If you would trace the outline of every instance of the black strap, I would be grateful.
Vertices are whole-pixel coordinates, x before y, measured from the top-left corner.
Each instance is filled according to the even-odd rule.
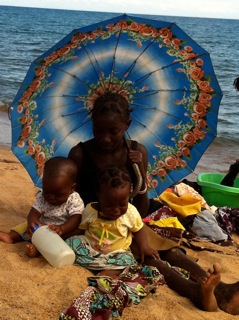
[[[133,150],[137,150],[138,142],[133,140],[131,142],[131,149]]]

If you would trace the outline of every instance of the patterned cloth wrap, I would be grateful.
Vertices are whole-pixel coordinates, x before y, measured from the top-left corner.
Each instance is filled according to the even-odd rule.
[[[215,216],[218,223],[221,228],[226,231],[229,237],[229,239],[232,239],[232,233],[235,232],[238,234],[239,234],[239,208],[230,208],[225,206],[218,208],[215,212]]]
[[[101,276],[88,277],[88,286],[73,302],[67,309],[60,314],[59,320],[99,320],[97,319],[106,320],[120,320],[123,312],[124,308],[134,304],[139,304],[141,299],[148,295],[149,292],[154,292],[158,286],[165,283],[164,278],[155,267],[134,265],[126,268],[121,274],[118,279],[113,279],[109,277]]]
[[[177,217],[177,213],[167,206],[163,206],[163,207],[152,213],[145,218],[143,220],[146,225],[150,227],[153,231],[159,235],[164,238],[170,239],[178,243],[179,243],[182,237],[184,232],[185,231],[180,228],[172,227],[159,226],[155,224],[152,224],[152,221],[166,221],[166,219],[174,218]]]
[[[137,263],[133,255],[130,251],[123,250],[119,250],[111,252],[107,254],[100,253],[92,248],[87,238],[83,236],[74,236],[67,239],[66,238],[66,242],[72,249],[75,252],[76,258],[74,263],[91,270],[117,269],[125,269],[127,266],[136,264]]]

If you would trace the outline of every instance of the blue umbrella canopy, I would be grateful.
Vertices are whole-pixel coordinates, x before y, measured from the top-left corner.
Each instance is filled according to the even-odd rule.
[[[27,170],[36,186],[41,187],[41,179],[45,161],[55,155],[67,156],[70,149],[80,141],[85,141],[93,137],[90,113],[95,99],[101,94],[107,91],[117,92],[123,95],[130,102],[132,122],[127,133],[130,138],[139,141],[147,147],[149,156],[148,175],[148,185],[150,196],[159,195],[168,187],[192,172],[203,154],[216,136],[218,113],[222,93],[214,72],[209,53],[193,40],[176,24],[123,15],[93,25],[74,30],[33,62],[30,67],[20,89],[13,102],[11,110],[12,132],[12,150]]]

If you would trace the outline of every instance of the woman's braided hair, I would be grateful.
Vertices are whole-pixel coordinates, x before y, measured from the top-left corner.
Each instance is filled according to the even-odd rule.
[[[95,100],[93,109],[91,111],[91,115],[93,122],[99,116],[113,114],[117,114],[121,119],[122,120],[128,122],[130,119],[130,111],[131,113],[130,107],[128,102],[124,96],[118,93],[108,92],[107,92],[102,95],[101,95]]]

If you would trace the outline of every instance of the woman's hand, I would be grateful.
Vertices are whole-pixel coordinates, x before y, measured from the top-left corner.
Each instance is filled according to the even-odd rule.
[[[146,173],[145,166],[144,162],[143,155],[140,151],[134,150],[130,150],[129,153],[129,157],[132,163],[133,163],[137,164],[143,181],[143,189],[145,189],[145,179]]]
[[[130,150],[129,153],[129,157],[133,164],[134,163],[135,163],[139,165],[139,166],[143,164],[143,156],[141,152],[137,150]]]

